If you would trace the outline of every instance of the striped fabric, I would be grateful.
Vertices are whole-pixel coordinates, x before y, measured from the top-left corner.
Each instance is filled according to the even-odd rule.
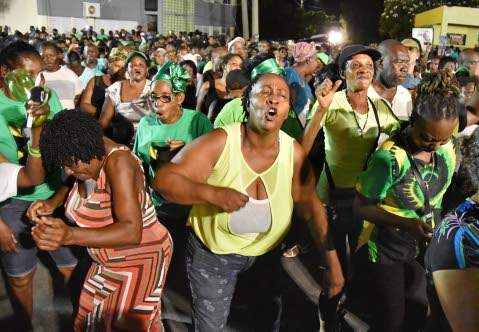
[[[115,248],[87,248],[90,255],[94,261],[85,280],[80,298],[79,310],[75,322],[75,331],[116,331],[120,330],[137,331],[162,331],[160,318],[161,310],[161,296],[172,254],[172,242],[169,234],[165,227],[158,221],[153,204],[147,191],[143,190],[138,196],[142,205],[143,227],[142,242],[138,245]],[[106,175],[102,167],[93,192],[86,198],[81,197],[78,191],[78,181],[74,186],[69,195],[66,205],[66,216],[80,227],[91,228],[97,228],[104,227],[113,223],[111,195],[107,190]],[[111,151],[104,161],[113,153],[118,150],[129,151],[128,147],[120,147]]]

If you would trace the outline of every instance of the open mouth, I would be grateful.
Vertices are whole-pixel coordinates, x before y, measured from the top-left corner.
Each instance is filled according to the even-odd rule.
[[[266,113],[265,117],[267,121],[274,121],[277,115],[277,110],[273,108],[270,108]]]

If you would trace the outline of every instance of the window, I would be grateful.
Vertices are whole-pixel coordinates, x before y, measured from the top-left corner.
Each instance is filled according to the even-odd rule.
[[[145,11],[157,11],[158,9],[158,0],[145,0]]]

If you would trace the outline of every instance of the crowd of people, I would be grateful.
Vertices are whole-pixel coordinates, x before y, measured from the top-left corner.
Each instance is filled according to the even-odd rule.
[[[70,248],[85,248],[92,261],[75,309],[74,331],[162,331],[161,299],[175,247],[184,249],[194,331],[225,331],[237,282],[245,271],[255,270],[258,293],[250,313],[256,331],[281,330],[281,312],[289,310],[281,302],[281,258],[293,259],[303,254],[310,240],[317,248],[316,272],[321,280],[319,320],[324,331],[349,331],[338,308],[344,306],[375,331],[477,331],[479,327],[479,191],[479,130],[479,50],[423,48],[417,39],[385,40],[373,45],[348,44],[340,47],[303,41],[295,42],[255,41],[194,33],[166,36],[145,32],[140,25],[135,31],[96,32],[91,28],[65,34],[33,27],[26,33],[2,28],[0,44],[0,241],[1,261],[21,329],[32,329],[34,281],[38,250],[49,252],[67,285],[79,261]]]

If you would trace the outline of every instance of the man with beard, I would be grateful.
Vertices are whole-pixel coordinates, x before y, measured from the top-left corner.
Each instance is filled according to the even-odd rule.
[[[382,99],[385,103],[399,120],[408,120],[412,110],[412,100],[410,92],[405,88],[402,85],[407,76],[409,60],[408,49],[398,41],[389,39],[382,42],[379,46],[378,50],[381,54],[381,59],[377,62],[375,78],[368,90],[368,96],[372,99]]]

